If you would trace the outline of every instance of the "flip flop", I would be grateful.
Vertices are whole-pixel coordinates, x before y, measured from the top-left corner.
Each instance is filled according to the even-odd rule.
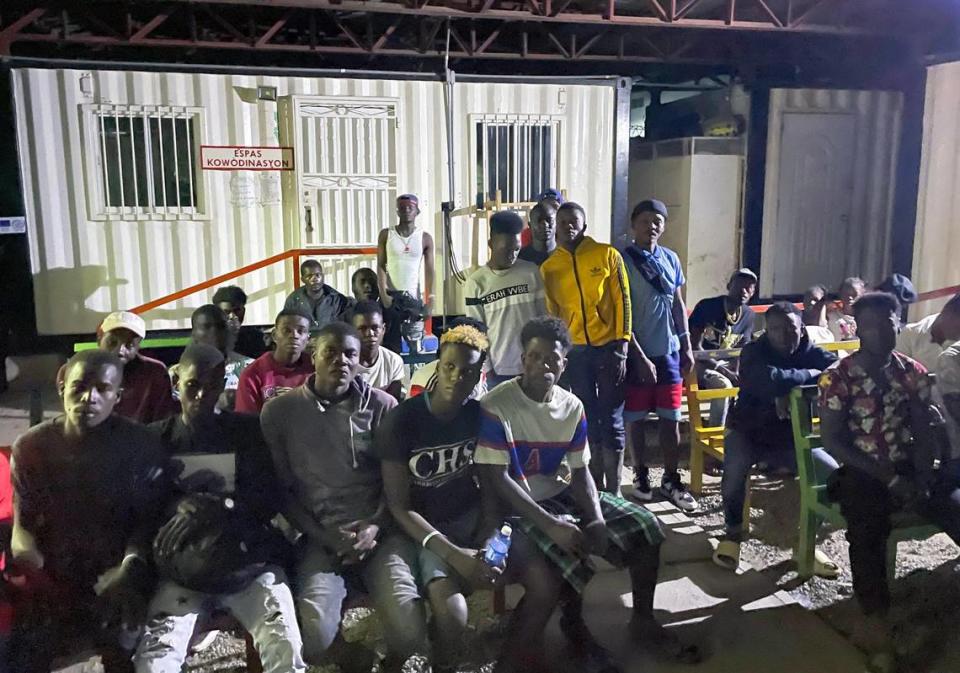
[[[727,570],[734,571],[738,568],[740,555],[740,543],[730,540],[721,540],[713,554],[712,559],[716,565]]]
[[[674,634],[652,620],[648,622],[631,622],[631,631],[641,644],[652,649],[655,656],[661,659],[671,661],[678,664],[693,665],[703,662],[703,655],[696,645],[684,643]]]
[[[897,673],[899,669],[896,655],[889,652],[880,652],[869,656],[867,663],[867,671],[870,673]]]
[[[836,579],[840,574],[840,570],[836,563],[820,549],[815,549],[814,574],[819,577],[826,579]]]

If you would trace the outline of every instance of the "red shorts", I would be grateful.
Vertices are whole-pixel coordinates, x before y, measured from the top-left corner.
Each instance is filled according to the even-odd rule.
[[[658,417],[677,421],[681,420],[681,411],[683,391],[682,383],[642,386],[627,385],[625,391],[625,420],[632,421],[641,419],[651,412],[655,412]]]

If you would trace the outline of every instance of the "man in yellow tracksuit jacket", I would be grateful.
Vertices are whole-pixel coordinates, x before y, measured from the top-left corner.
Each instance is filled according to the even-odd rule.
[[[599,488],[619,496],[625,435],[623,417],[627,348],[631,336],[632,318],[629,286],[623,259],[616,249],[586,236],[586,217],[582,206],[568,201],[559,208],[556,219],[557,249],[541,266],[548,312],[562,319],[569,327],[574,345],[569,354],[565,376],[572,391],[583,402],[588,422],[589,442],[592,450],[590,470]]]

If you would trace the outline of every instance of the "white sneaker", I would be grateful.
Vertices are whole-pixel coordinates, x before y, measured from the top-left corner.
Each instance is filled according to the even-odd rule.
[[[680,509],[686,512],[691,512],[698,509],[698,504],[695,498],[689,492],[686,487],[682,482],[669,479],[664,479],[660,488],[661,494]]]

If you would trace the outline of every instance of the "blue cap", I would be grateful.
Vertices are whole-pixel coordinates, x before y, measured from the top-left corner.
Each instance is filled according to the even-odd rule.
[[[538,202],[548,199],[556,200],[561,206],[565,202],[560,190],[553,188],[548,188],[539,195]]]

